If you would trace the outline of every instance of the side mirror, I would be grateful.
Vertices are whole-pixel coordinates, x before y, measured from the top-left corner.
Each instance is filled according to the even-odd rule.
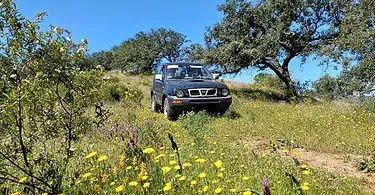
[[[162,80],[163,75],[161,74],[156,74],[155,76],[155,80]]]
[[[214,80],[215,80],[219,79],[220,75],[219,73],[213,73],[212,75]]]

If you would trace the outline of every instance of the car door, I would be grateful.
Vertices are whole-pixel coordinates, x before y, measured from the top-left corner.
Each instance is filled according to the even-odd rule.
[[[162,100],[164,88],[164,66],[162,65],[160,66],[159,66],[156,72],[156,74],[162,74],[163,75],[162,80],[159,80],[155,79],[155,77],[156,75],[154,77],[154,91],[156,98],[157,103],[161,105],[162,104]]]

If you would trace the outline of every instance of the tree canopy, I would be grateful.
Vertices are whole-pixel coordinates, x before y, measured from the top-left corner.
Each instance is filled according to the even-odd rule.
[[[152,29],[150,33],[142,32],[138,33],[133,37],[125,41],[121,44],[113,49],[115,61],[114,66],[119,68],[126,72],[137,73],[146,73],[151,71],[155,63],[159,63],[161,60],[165,59],[171,62],[175,62],[179,59],[182,52],[183,45],[187,42],[186,36],[171,29],[160,28],[158,29]]]
[[[348,1],[332,0],[321,0],[317,1],[303,0],[271,0],[254,3],[244,0],[228,0],[217,9],[225,14],[222,20],[207,31],[205,39],[208,51],[206,59],[206,63],[220,65],[224,73],[236,73],[240,71],[244,68],[253,67],[261,70],[270,69],[283,81],[286,86],[289,96],[298,96],[295,85],[291,78],[289,67],[291,60],[297,57],[305,58],[312,55],[329,55],[335,42],[340,37],[340,25],[344,16]]]

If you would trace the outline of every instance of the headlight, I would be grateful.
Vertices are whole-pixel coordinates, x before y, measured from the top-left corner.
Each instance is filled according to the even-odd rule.
[[[177,97],[182,98],[184,96],[184,92],[181,90],[177,90],[176,93]]]
[[[222,89],[222,91],[221,91],[223,96],[228,96],[229,94],[229,90],[227,89]]]

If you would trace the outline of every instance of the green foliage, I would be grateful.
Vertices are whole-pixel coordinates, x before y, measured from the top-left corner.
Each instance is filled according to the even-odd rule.
[[[17,11],[16,6],[12,0],[3,0],[0,7],[0,31],[1,35],[0,44],[0,52],[2,57],[0,69],[1,75],[1,91],[3,95],[0,99],[0,138],[0,161],[6,164],[0,163],[0,177],[8,183],[17,183],[24,193],[43,192],[58,194],[62,189],[62,184],[65,179],[67,167],[74,154],[74,145],[79,139],[83,133],[92,128],[93,118],[87,115],[88,110],[100,99],[99,90],[102,85],[102,70],[81,71],[78,67],[87,49],[87,40],[82,39],[81,43],[72,43],[70,32],[59,27],[51,26],[51,31],[41,32],[39,25],[46,13],[38,13],[34,21],[28,20]],[[17,178],[23,178],[28,177],[25,181],[19,182]]]
[[[125,41],[120,45],[114,48],[113,50],[115,58],[115,63],[114,67],[119,68],[129,73],[139,74],[150,73],[154,67],[154,63],[159,63],[162,59],[166,59],[171,62],[174,62],[180,57],[183,44],[187,42],[186,37],[182,34],[177,32],[170,29],[159,28],[155,30],[153,28],[150,33],[142,32],[137,33],[134,37],[129,39]]]
[[[95,67],[99,65],[105,68],[105,70],[111,70],[113,67],[115,63],[115,58],[114,53],[111,49],[110,51],[102,51],[93,53],[89,58],[89,60],[92,64],[93,67]]]
[[[182,53],[180,57],[179,61],[191,62],[196,63],[202,63],[204,58],[205,50],[200,44],[196,43],[195,43],[183,48],[181,53]]]
[[[192,111],[187,113],[182,114],[179,118],[181,121],[182,125],[181,125],[184,129],[188,131],[190,135],[194,137],[195,141],[199,144],[203,144],[204,137],[208,130],[207,126],[209,122],[210,118],[210,117],[206,111],[203,111],[195,112]]]
[[[333,44],[332,40],[339,38],[339,25],[343,17],[335,17],[343,15],[342,7],[346,4],[340,2],[332,3],[328,1],[290,1],[280,0],[260,1],[256,3],[244,0],[228,0],[217,9],[222,12],[224,16],[221,22],[208,29],[206,36],[206,43],[208,50],[207,56],[205,60],[208,64],[215,64],[220,65],[223,71],[229,73],[236,73],[245,68],[251,67],[263,70],[268,69],[272,70],[280,79],[285,84],[288,96],[299,96],[289,73],[289,65],[291,60],[296,57],[302,57],[304,60],[308,56],[318,53]],[[321,52],[320,55],[330,55],[330,53],[325,53]]]
[[[364,159],[366,160],[362,160],[359,164],[359,169],[362,171],[367,173],[368,172],[374,172],[375,170],[375,160],[371,159]]]
[[[267,73],[259,73],[254,77],[254,81],[256,81],[250,85],[251,87],[258,88],[263,88],[272,89],[277,91],[281,91],[281,92],[285,90],[285,86],[279,78],[275,75],[274,75]]]
[[[315,82],[314,82],[313,86],[317,95],[329,100],[332,100],[337,96],[339,84],[338,80],[334,77],[332,77],[328,75],[324,75],[324,76]]]
[[[237,111],[232,108],[231,108],[223,114],[223,118],[224,117],[228,119],[235,119],[240,117],[240,115]]]
[[[130,103],[139,104],[143,98],[143,93],[137,88],[127,84],[117,83],[107,83],[103,89],[104,96],[104,100],[112,102],[115,101],[122,101]]]

